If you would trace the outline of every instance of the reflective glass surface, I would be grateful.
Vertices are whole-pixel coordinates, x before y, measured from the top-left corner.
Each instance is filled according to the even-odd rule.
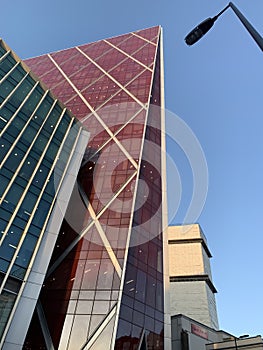
[[[0,286],[3,290],[0,295],[0,339],[11,313],[22,281],[26,281],[36,255],[55,201],[58,188],[64,174],[80,126],[63,106],[55,100],[52,96],[21,63],[11,51],[5,55],[6,45],[1,41],[0,46],[0,117],[1,123],[0,136],[0,230]],[[10,280],[18,286],[15,292],[10,293]]]
[[[164,316],[163,293],[163,267],[162,263],[163,259],[162,234],[162,216],[161,205],[162,201],[161,170],[161,152],[160,148],[161,140],[161,122],[160,109],[154,110],[150,109],[148,117],[148,124],[146,128],[146,141],[143,146],[142,163],[140,171],[140,179],[148,184],[149,191],[147,199],[141,207],[134,212],[133,225],[125,278],[124,287],[120,311],[120,319],[116,342],[116,349],[138,349],[139,343],[144,335],[148,349],[163,349]],[[155,74],[153,82],[151,102],[157,105],[161,106],[160,95],[160,83],[159,66],[160,62],[157,58]],[[143,188],[139,186],[136,200],[142,202],[145,193]],[[152,143],[158,146],[154,152]],[[146,237],[142,241],[142,235]]]
[[[116,349],[137,349],[145,334],[149,348],[163,349],[163,293],[161,211],[161,185],[160,178],[161,152],[156,152],[144,142],[152,142],[160,148],[160,114],[152,114],[148,105],[154,103],[160,106],[160,82],[159,62],[155,64],[158,38],[160,27],[154,27],[149,29],[57,52],[50,55],[54,61],[48,62],[46,55],[26,61],[61,100],[87,127],[91,135],[78,177],[76,196],[72,195],[68,210],[60,232],[40,299],[55,350],[59,347],[75,350],[93,341],[95,334],[100,332],[90,349],[99,350],[102,344],[106,350],[113,344]],[[116,306],[121,298],[120,315],[117,322],[117,339],[112,339]],[[149,190],[148,199],[144,201],[145,193],[140,181],[147,183]],[[62,69],[64,78],[54,72],[58,69],[57,65]],[[120,288],[121,277],[125,279],[123,294]],[[144,242],[140,242],[140,236],[148,237]],[[47,71],[39,64],[42,60]],[[32,331],[28,336],[27,341],[32,337]],[[131,242],[127,241],[131,232]],[[146,202],[140,207],[140,202]]]

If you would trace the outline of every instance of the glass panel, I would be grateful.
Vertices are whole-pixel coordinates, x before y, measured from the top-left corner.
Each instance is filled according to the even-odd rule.
[[[107,314],[109,310],[109,301],[105,301],[99,300],[98,301],[94,301],[93,310],[93,314]]]
[[[11,210],[7,210],[7,208],[4,208],[4,206],[5,202],[4,204],[3,202],[2,207],[0,207],[0,215],[1,219],[8,221],[9,221],[10,218],[12,214],[12,208],[9,209]]]
[[[49,95],[47,95],[44,100],[38,108],[35,115],[34,120],[34,122],[40,126],[42,125],[43,121],[47,115],[47,114],[51,108],[53,101]]]
[[[28,147],[30,146],[34,138],[38,131],[36,127],[35,128],[32,122],[27,126],[27,127],[25,131],[23,132],[22,139],[23,143]]]
[[[0,296],[0,336],[2,335],[8,320],[10,314],[12,310],[14,303],[15,303],[16,295],[13,294],[6,291],[3,291]]]
[[[95,342],[90,348],[90,350],[95,350],[99,349],[110,350],[111,348],[112,337],[114,326],[115,320],[115,316],[114,316],[102,331],[98,338]]]
[[[8,231],[7,235],[6,235],[2,244],[0,248],[0,257],[8,261],[11,261],[17,249],[17,246],[21,237],[23,230],[13,225],[12,225]]]
[[[11,203],[15,205],[16,206],[19,201],[22,194],[24,190],[24,188],[19,185],[15,183],[13,183],[13,184],[8,192],[6,196],[6,200]]]
[[[3,118],[8,121],[15,112],[17,110],[14,107],[7,103],[0,109],[0,113]]]
[[[29,155],[24,162],[24,164],[21,169],[19,173],[19,177],[20,176],[25,179],[28,180],[31,178],[33,171],[34,171],[37,164],[37,160],[35,159],[30,155]]]
[[[82,347],[85,343],[87,339],[87,334],[90,318],[90,316],[84,315],[76,315],[74,319],[69,345],[67,348],[69,350],[81,349]]]
[[[47,202],[43,200],[41,200],[35,213],[32,223],[36,226],[40,228],[42,228],[43,225],[46,219],[46,217],[50,207],[50,203]]]
[[[33,112],[35,108],[44,94],[44,90],[39,86],[37,86],[34,90],[30,95],[30,96],[23,106],[21,110],[23,112],[27,115],[30,116]]]
[[[53,130],[55,127],[62,112],[62,110],[60,106],[56,105],[55,106],[49,116],[44,126],[44,130],[48,132],[50,135],[53,131]]]
[[[24,278],[26,271],[26,269],[21,267],[22,266],[19,266],[15,264],[14,265],[11,270],[10,275],[17,278],[21,280]]]
[[[0,155],[0,159],[1,163],[4,158],[6,154],[11,146],[12,142],[12,140],[8,140],[6,137],[6,136],[5,134],[2,138],[1,136],[0,145],[0,150],[1,150]]]
[[[28,76],[19,86],[12,95],[9,99],[9,101],[7,101],[16,107],[20,106],[25,97],[33,87],[34,81]],[[17,75],[15,71],[14,72],[14,73],[12,72],[11,76],[16,75]]]
[[[16,61],[9,55],[5,57],[5,58],[0,64],[0,79],[2,79],[6,74],[16,63]]]
[[[95,289],[95,287],[97,279],[99,267],[99,261],[87,261],[85,267],[85,271],[82,282],[82,289]]]
[[[16,82],[11,80],[9,79],[11,78],[8,78],[4,80],[5,81],[1,84],[0,95],[1,99],[0,102],[2,102],[10,93],[16,85]]]
[[[29,191],[28,191],[22,203],[22,209],[26,211],[29,214],[31,214],[32,210],[33,210],[38,199],[38,196]]]
[[[107,259],[102,259],[101,262],[100,268],[97,285],[97,289],[111,289],[112,285],[113,278],[114,268],[112,264],[111,260]]]
[[[0,42],[0,57],[2,57],[6,52],[6,50],[4,48],[1,44]]]
[[[7,186],[9,182],[9,180],[4,176],[0,173],[0,197],[1,197]]]
[[[8,269],[10,262],[4,259],[0,258],[0,271],[2,272],[6,272]]]
[[[24,70],[20,64],[14,69],[14,70],[11,75],[12,77],[12,79],[16,80],[18,82],[22,80],[22,79],[26,74],[25,70]],[[33,81],[29,76],[30,81],[33,82]]]
[[[23,267],[27,267],[32,256],[37,241],[37,237],[34,236],[28,233],[27,233],[26,237],[19,251],[19,255],[17,257],[16,261],[16,265]]]

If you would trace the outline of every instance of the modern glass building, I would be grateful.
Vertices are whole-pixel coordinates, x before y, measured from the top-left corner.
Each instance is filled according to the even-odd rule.
[[[8,341],[8,334],[16,332],[20,335],[24,333],[29,324],[48,266],[45,262],[50,260],[57,234],[56,227],[61,225],[69,198],[63,192],[63,187],[67,181],[68,194],[71,193],[88,139],[88,133],[84,131],[82,126],[35,76],[18,58],[2,40],[0,46],[0,195],[0,349],[16,349]],[[70,167],[73,161],[75,166]]]
[[[17,345],[17,349],[93,349],[169,349],[171,345],[170,332],[170,318],[168,312],[168,296],[169,276],[167,270],[166,204],[164,98],[162,37],[161,27],[151,28],[29,59],[25,62],[53,93],[90,132],[90,139],[85,151],[72,194],[54,248],[30,326],[23,338],[9,331],[4,341]]]

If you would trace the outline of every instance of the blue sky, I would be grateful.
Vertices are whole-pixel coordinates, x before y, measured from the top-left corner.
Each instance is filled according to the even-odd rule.
[[[1,7],[0,35],[22,59],[160,24],[164,31],[166,108],[184,120],[197,136],[205,154],[209,173],[209,186],[207,200],[202,213],[198,220],[208,240],[209,246],[214,256],[212,263],[214,284],[218,290],[217,301],[220,327],[225,330],[238,336],[244,334],[263,335],[262,320],[263,305],[262,298],[262,248],[263,244],[262,205],[263,192],[262,181],[263,165],[262,154],[263,148],[262,127],[263,119],[262,96],[263,54],[256,45],[231,9],[219,18],[214,27],[200,42],[191,47],[185,45],[183,39],[188,32],[202,20],[219,12],[227,3],[221,0],[173,0],[135,0],[128,2],[118,0],[74,1],[62,0],[40,2],[26,0],[22,2],[6,2]],[[191,168],[177,146],[168,142],[169,152],[177,163],[183,186],[182,201],[177,216],[171,219],[173,223],[182,223],[192,192]],[[259,32],[263,34],[263,0],[236,0],[235,4]],[[172,187],[172,174],[168,175],[168,192]],[[170,190],[169,200],[171,203],[174,193]]]

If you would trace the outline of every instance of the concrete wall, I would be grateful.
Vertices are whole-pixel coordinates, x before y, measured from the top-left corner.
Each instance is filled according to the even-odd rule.
[[[206,344],[210,343],[214,343],[222,340],[222,333],[217,331],[183,315],[177,315],[172,317],[172,350],[183,350],[181,339],[182,335],[182,331],[187,334],[188,340],[189,350],[206,350]]]
[[[215,296],[215,289],[211,287],[212,283],[212,276],[210,264],[210,260],[211,254],[208,249],[206,239],[199,225],[194,223],[193,225],[171,226],[168,229],[169,251],[170,294],[170,299],[171,315],[182,314],[190,317],[214,329],[218,329],[218,321]]]

